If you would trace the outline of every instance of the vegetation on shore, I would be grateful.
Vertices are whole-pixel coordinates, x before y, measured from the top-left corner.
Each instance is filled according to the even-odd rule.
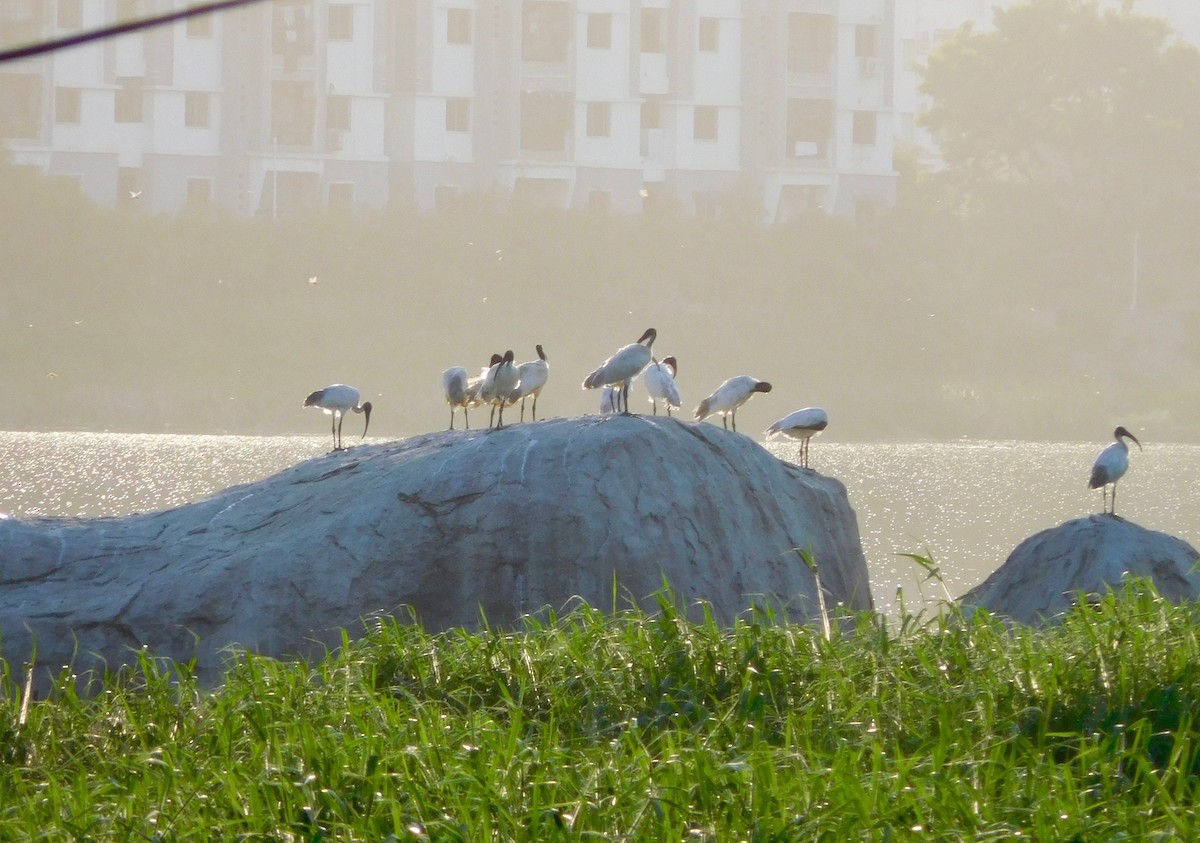
[[[886,619],[867,616],[832,632],[756,616],[731,628],[687,621],[664,596],[659,614],[608,614],[586,607],[528,622],[521,631],[438,634],[388,620],[317,664],[289,664],[243,654],[218,690],[199,688],[184,665],[164,665],[145,655],[136,670],[110,677],[90,697],[74,693],[70,676],[45,700],[30,700],[16,671],[4,675],[0,707],[0,838],[7,840],[541,840],[1062,839],[1195,839],[1200,763],[1200,614],[1195,606],[1174,607],[1137,583],[1124,593],[1078,609],[1052,630],[1009,629],[989,616]]]

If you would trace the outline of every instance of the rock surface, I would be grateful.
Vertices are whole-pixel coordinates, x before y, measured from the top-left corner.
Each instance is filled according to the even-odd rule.
[[[194,658],[204,680],[217,680],[231,644],[274,657],[318,655],[373,613],[415,612],[426,629],[477,625],[482,610],[491,624],[508,624],[547,605],[560,610],[576,595],[599,608],[611,608],[615,578],[621,608],[632,598],[650,607],[665,578],[681,601],[707,600],[717,620],[727,623],[754,603],[771,604],[794,620],[812,619],[818,611],[814,576],[793,549],[808,549],[818,564],[827,603],[861,611],[872,605],[856,520],[842,483],[778,460],[749,438],[708,425],[637,416],[580,418],[514,425],[498,431],[448,431],[336,453],[305,462],[258,483],[233,487],[212,498],[168,511],[117,518],[0,520],[0,652],[17,673],[35,646],[38,666],[52,672],[69,663],[80,672],[103,662],[111,668],[130,662],[139,646],[180,661]]]
[[[979,607],[1028,625],[1046,625],[1075,605],[1080,594],[1101,595],[1111,588],[1119,590],[1129,578],[1150,578],[1161,595],[1172,602],[1195,599],[1200,588],[1200,574],[1194,569],[1199,555],[1188,543],[1167,534],[1146,529],[1117,516],[1093,514],[1038,533],[1022,542],[995,573],[961,598],[962,605]]]

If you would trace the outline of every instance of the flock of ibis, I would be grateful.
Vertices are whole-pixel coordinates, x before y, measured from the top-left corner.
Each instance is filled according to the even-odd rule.
[[[469,408],[490,406],[489,427],[503,428],[504,409],[520,402],[520,419],[523,423],[526,401],[532,398],[531,419],[537,421],[537,399],[548,380],[549,364],[541,344],[536,346],[537,359],[517,364],[512,350],[492,355],[489,365],[473,378],[465,367],[454,366],[443,371],[443,390],[450,409],[450,430],[454,429],[455,414],[461,409],[465,427],[469,428]],[[658,332],[650,327],[633,343],[621,347],[583,380],[583,389],[601,389],[600,414],[629,414],[629,388],[637,377],[642,377],[655,415],[660,401],[669,416],[682,405],[676,379],[679,364],[673,355],[657,360],[651,351]],[[736,430],[736,411],[757,393],[770,393],[772,384],[746,375],[729,378],[699,404],[693,415],[698,422],[719,414],[724,428]],[[1105,447],[1095,460],[1088,485],[1091,489],[1103,489],[1103,513],[1115,515],[1116,485],[1129,467],[1127,438],[1142,448],[1139,440],[1122,425],[1114,429],[1114,442]],[[364,414],[363,439],[368,431],[372,403],[362,402],[359,390],[346,384],[335,384],[311,393],[304,401],[304,407],[316,407],[330,415],[335,451],[344,450],[341,429],[346,413]],[[828,415],[823,408],[809,407],[794,411],[774,423],[764,432],[767,437],[781,435],[800,441],[800,465],[808,468],[810,440],[828,426]],[[1112,489],[1110,506],[1108,490]]]

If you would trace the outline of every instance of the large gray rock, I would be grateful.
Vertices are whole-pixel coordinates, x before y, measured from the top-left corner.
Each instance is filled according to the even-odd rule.
[[[1164,533],[1151,531],[1113,515],[1092,515],[1037,533],[1021,543],[997,571],[961,598],[963,606],[979,607],[1029,625],[1051,624],[1078,601],[1080,595],[1102,595],[1110,589],[1120,589],[1129,578],[1151,579],[1159,593],[1172,602],[1195,599],[1200,588],[1200,575],[1195,568],[1199,554],[1188,543]]]
[[[665,578],[680,599],[708,601],[716,618],[727,623],[756,602],[781,608],[794,620],[812,619],[818,607],[814,577],[794,549],[808,550],[816,560],[827,603],[861,611],[872,605],[856,521],[842,483],[777,459],[748,438],[716,427],[656,417],[589,417],[516,425],[497,431],[443,432],[335,453],[303,463],[258,483],[230,488],[210,499],[168,511],[119,518],[0,520],[0,653],[18,670],[36,645],[37,664],[54,671],[71,662],[80,671],[102,661],[111,667],[129,662],[136,647],[181,661],[196,656],[202,678],[219,678],[224,648],[234,644],[270,656],[310,655],[338,642],[341,629],[361,630],[363,617],[410,607],[430,630],[478,624],[481,609],[490,623],[508,624],[547,605],[559,610],[575,595],[600,608],[612,607],[615,580],[623,606],[629,596],[650,606]]]

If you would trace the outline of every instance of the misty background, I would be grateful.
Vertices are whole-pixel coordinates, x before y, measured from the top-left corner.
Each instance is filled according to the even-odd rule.
[[[739,411],[739,430],[757,436],[770,422],[799,407],[819,404],[830,412],[829,437],[844,441],[985,438],[1104,440],[1121,423],[1148,441],[1200,441],[1196,324],[1199,208],[1200,56],[1163,22],[1095,4],[1040,0],[998,12],[994,32],[959,32],[930,57],[923,88],[932,103],[924,122],[943,142],[943,161],[933,166],[897,149],[898,199],[895,207],[853,222],[820,214],[766,228],[751,208],[702,221],[665,204],[636,217],[513,205],[508,196],[470,195],[456,208],[422,215],[403,208],[356,214],[329,211],[275,221],[203,213],[165,217],[92,205],[73,186],[0,161],[0,340],[7,399],[0,407],[4,429],[329,435],[326,417],[300,406],[308,392],[337,381],[356,385],[375,406],[371,434],[397,438],[445,428],[449,421],[439,374],[453,364],[475,371],[509,347],[522,362],[542,343],[552,370],[538,407],[544,418],[596,412],[599,395],[579,388],[585,374],[648,327],[657,327],[656,356],[676,355],[686,415],[725,378],[746,373],[775,384]],[[650,409],[640,384],[634,385],[631,407]],[[361,418],[350,418],[346,435],[359,435]]]

